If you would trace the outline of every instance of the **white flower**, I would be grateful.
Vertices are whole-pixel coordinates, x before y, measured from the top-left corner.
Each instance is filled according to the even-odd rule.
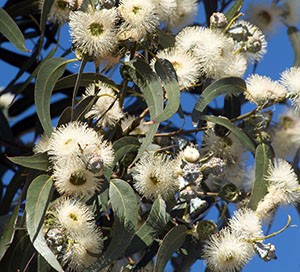
[[[76,122],[72,122],[57,128],[52,134],[49,141],[48,149],[48,153],[52,162],[55,164],[57,169],[68,168],[68,171],[77,170],[84,167],[92,173],[100,175],[103,173],[104,168],[110,166],[114,159],[114,153],[111,144],[103,139],[94,129],[90,128],[84,123]]]
[[[68,198],[61,198],[55,206],[55,217],[57,218],[57,222],[64,228],[71,232],[80,232],[87,229],[94,229],[95,227],[94,216],[92,211],[90,207],[74,199]]]
[[[300,192],[299,188],[300,188],[297,176],[292,167],[288,162],[282,159],[276,158],[270,165],[268,170],[268,174],[266,178],[268,182],[268,190],[270,194],[271,190],[273,193],[277,192],[279,201],[280,199],[280,204],[296,204],[300,199]]]
[[[286,87],[287,91],[287,95],[291,100],[293,104],[296,108],[298,111],[300,108],[300,79],[299,81],[300,75],[300,67],[292,67],[292,68],[285,70],[281,75],[280,81],[282,85]]]
[[[262,106],[268,103],[268,102],[277,101],[277,102],[282,100],[285,99],[286,94],[286,90],[284,86],[282,86],[279,82],[271,80],[269,77],[257,75],[258,74],[254,74],[247,78],[246,82],[247,84],[247,89],[245,93],[245,95],[246,99],[258,105],[258,106]]]
[[[267,43],[264,35],[260,29],[256,26],[244,20],[240,20],[235,22],[228,31],[228,33],[233,39],[235,41],[237,50],[241,52],[248,60],[252,62],[255,61],[259,61],[266,52]]]
[[[233,39],[227,37],[219,31],[215,31],[207,28],[196,26],[184,28],[176,37],[176,46],[185,52],[189,52],[199,60],[202,72],[208,77],[216,79],[228,76],[242,76],[246,69],[247,65],[245,58],[239,54],[234,54],[235,51]]]
[[[212,235],[205,245],[203,249],[203,257],[207,264],[210,269],[214,272],[233,272],[240,271],[250,260],[254,254],[254,250],[252,244],[242,240],[234,234],[230,233],[230,229],[222,229],[219,233]]]
[[[160,195],[162,198],[167,199],[173,196],[178,191],[179,187],[178,181],[177,166],[175,162],[166,157],[162,155],[147,154],[142,157],[133,170],[133,178],[135,182],[134,186],[139,193],[144,197],[148,199],[155,199]]]
[[[124,21],[124,23],[121,28],[121,32],[123,31],[134,32],[130,35],[138,41],[142,38],[148,33],[152,33],[159,24],[159,18],[156,12],[156,8],[154,4],[150,1],[138,0],[121,0],[120,4],[118,8],[118,12]]]
[[[169,18],[168,23],[172,28],[179,29],[193,22],[194,18],[196,15],[198,11],[198,1],[196,0],[176,0],[177,6],[177,7],[174,14]]]
[[[81,148],[84,149],[88,146],[96,146],[99,142],[99,137],[97,133],[94,129],[88,127],[87,124],[79,122],[73,122],[63,125],[55,129],[52,134],[49,141],[49,150],[48,152],[54,162],[55,160],[62,159],[65,161],[77,160],[82,155]]]
[[[64,255],[62,260],[63,264],[68,264],[69,271],[84,271],[98,259],[95,256],[95,254],[99,255],[102,251],[103,245],[103,241],[102,236],[100,231],[96,230],[87,229],[83,229],[79,232],[71,233],[70,232],[68,248],[69,246],[69,251]]]
[[[233,216],[229,221],[229,225],[232,232],[233,233],[238,237],[242,239],[249,239],[249,240],[261,237],[263,236],[262,228],[262,224],[260,219],[256,214],[255,212],[249,209],[240,209],[236,211],[235,211]]]
[[[55,23],[62,24],[66,23],[68,21],[70,12],[76,8],[77,1],[75,0],[54,0],[50,11],[48,15],[48,20]],[[41,11],[42,11],[44,3],[46,0],[39,0],[39,7]]]
[[[39,142],[35,145],[33,149],[34,153],[41,153],[48,152],[49,148],[49,138],[46,134],[42,134],[44,135],[41,135]]]
[[[3,113],[6,118],[8,118],[9,117],[8,112],[8,110],[15,97],[16,96],[10,93],[3,93],[1,94],[2,89],[0,86],[0,111],[1,109]]]
[[[108,55],[112,52],[117,43],[116,34],[115,24],[118,18],[116,9],[113,8],[108,10],[104,9],[100,10],[84,12],[80,11],[71,12],[70,17],[70,33],[74,44],[76,48],[83,52],[96,57]]]
[[[92,118],[96,120],[96,125],[99,127],[104,127],[113,125],[121,119],[125,115],[121,109],[117,100],[115,92],[106,84],[99,81],[96,83],[90,84],[86,89],[85,93],[83,97],[90,96],[96,96],[97,98],[96,103],[92,106],[91,110],[86,113],[85,118]]]
[[[244,13],[248,15],[248,17],[249,21],[255,25],[256,25],[267,35],[273,33],[276,28],[279,22],[279,10],[274,3],[268,2],[270,3],[268,3],[261,1],[255,1],[257,2],[252,2],[248,4],[246,12]]]
[[[54,165],[53,170],[54,184],[57,190],[61,194],[67,195],[82,196],[90,196],[100,189],[102,184],[102,180],[99,175],[91,172],[92,171],[87,170],[84,164],[75,165],[66,167],[64,163],[59,161]]]
[[[299,21],[300,15],[300,4],[299,0],[285,0],[279,8],[280,12],[281,10],[280,14],[284,19],[285,23],[289,25],[297,25]]]
[[[176,72],[180,88],[185,89],[190,87],[198,81],[201,75],[200,66],[198,60],[193,56],[187,52],[174,47],[168,48],[158,52],[157,57],[162,59],[166,59],[171,62]],[[151,63],[152,67],[154,67],[155,59],[153,59]]]
[[[152,0],[152,2],[155,6],[155,9],[158,14],[161,21],[164,21],[170,19],[172,15],[173,16],[175,12],[177,7],[177,3],[176,0]]]
[[[293,158],[300,145],[300,122],[299,124],[300,119],[299,114],[294,111],[293,109],[289,109],[288,111],[283,114],[280,118],[280,122],[270,128],[270,132],[272,139],[272,145],[275,151],[275,154],[279,157],[289,159]],[[285,139],[289,139],[288,141]]]

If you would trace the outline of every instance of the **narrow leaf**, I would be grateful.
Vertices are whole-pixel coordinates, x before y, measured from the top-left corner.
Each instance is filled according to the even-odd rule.
[[[294,52],[294,66],[300,66],[300,34],[299,30],[295,27],[288,27],[288,36],[292,45]]]
[[[237,16],[241,9],[244,3],[244,0],[236,0],[234,4],[232,6],[225,14],[226,17],[228,22],[231,22],[232,18],[233,20],[235,16]]]
[[[161,59],[155,62],[155,69],[162,82],[163,85],[166,92],[167,100],[168,98],[166,106],[161,114],[157,116],[154,120],[156,122],[161,122],[166,120],[173,116],[178,110],[180,105],[180,88],[178,83],[177,76],[172,64],[167,60],[165,59]]]
[[[26,156],[12,157],[8,157],[9,160],[17,164],[28,168],[35,169],[43,171],[45,171],[47,170],[49,166],[49,162],[48,157],[46,153],[40,153],[30,156]]]
[[[193,122],[197,122],[200,119],[203,112],[209,103],[214,99],[220,95],[225,94],[237,94],[242,92],[246,89],[246,85],[245,81],[240,78],[232,77],[227,77],[229,78],[224,78],[217,81],[216,81],[208,86],[202,93],[197,101],[192,113],[192,118]]]
[[[153,138],[157,131],[159,126],[159,123],[155,124],[152,124],[149,129],[146,135],[146,136],[143,140],[142,144],[139,149],[137,155],[132,163],[133,164],[141,157],[151,143],[153,139]]]
[[[255,179],[251,194],[249,205],[249,206],[252,210],[256,210],[258,204],[261,199],[263,199],[267,192],[267,184],[266,177],[268,169],[270,163],[270,159],[272,159],[273,155],[273,153],[272,148],[268,145],[264,143],[262,143],[256,148],[255,157]]]
[[[138,209],[137,200],[134,192],[130,185],[124,181],[118,179],[114,179],[110,181],[109,195],[111,203],[112,208],[114,212],[114,222],[111,233],[112,238],[108,247],[104,254],[100,257],[96,263],[89,267],[88,271],[99,271],[123,255],[131,240],[134,235],[137,222],[138,214]]]
[[[54,2],[54,0],[46,0],[48,1],[43,1],[43,4],[41,10],[40,26],[41,32],[41,36],[44,36],[45,34],[45,29],[48,17],[48,13],[49,14],[51,9]]]
[[[158,77],[148,64],[141,60],[137,59],[130,63],[126,63],[125,65],[129,74],[133,81],[140,89],[144,96],[144,98],[149,109],[151,119],[153,120],[162,113],[163,107],[163,92],[160,80]]]
[[[26,224],[28,233],[31,241],[36,249],[52,267],[58,271],[63,271],[55,256],[52,251],[48,247],[43,235],[43,218],[45,214],[50,198],[52,194],[53,187],[53,183],[52,178],[47,175],[40,175],[32,181],[28,189],[25,208],[26,212]]]
[[[53,89],[57,81],[61,76],[65,70],[67,62],[64,58],[55,58],[53,59],[48,59],[42,64],[40,69],[38,73],[35,88],[35,102],[37,114],[44,130],[47,136],[50,136],[52,131],[52,126],[50,112],[50,101]]]
[[[237,127],[231,123],[231,121],[224,117],[220,117],[204,115],[201,119],[204,120],[209,121],[222,126],[230,130],[241,143],[247,147],[247,149],[253,153],[255,153],[255,146],[251,139],[249,138],[247,134],[243,132],[243,130]]]
[[[157,198],[153,204],[150,212],[147,219],[143,225],[139,229],[134,236],[129,248],[126,251],[126,256],[130,255],[143,249],[151,245],[153,241],[160,233],[164,228],[169,220],[169,216],[166,211],[166,205],[163,199]]]
[[[1,237],[0,240],[0,260],[2,259],[12,242],[13,241],[16,229],[16,225],[18,217],[20,205],[20,201],[18,201],[17,205],[16,205],[12,214],[6,226],[5,227],[4,232]]]
[[[0,8],[0,33],[2,33],[15,47],[21,51],[29,51],[25,46],[25,39],[22,33],[19,28],[15,22],[4,9]]]
[[[173,254],[177,249],[181,247],[181,246],[185,240],[187,233],[186,234],[187,229],[186,226],[182,225],[177,225],[169,231],[163,240],[162,243],[159,248],[156,259],[155,267],[154,271],[157,272],[163,272],[165,271],[165,267],[167,263],[170,259]]]

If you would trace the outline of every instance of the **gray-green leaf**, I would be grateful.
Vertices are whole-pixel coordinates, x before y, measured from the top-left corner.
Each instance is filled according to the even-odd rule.
[[[49,162],[48,157],[46,153],[39,153],[31,156],[26,156],[12,157],[8,157],[9,160],[17,164],[28,168],[35,169],[43,171],[45,171],[47,170],[49,166]]]

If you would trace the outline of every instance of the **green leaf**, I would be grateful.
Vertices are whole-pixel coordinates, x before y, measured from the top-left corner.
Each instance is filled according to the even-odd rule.
[[[140,89],[144,96],[144,98],[149,109],[151,119],[153,120],[162,113],[163,109],[163,91],[159,77],[156,74],[147,63],[139,59],[135,59],[135,60],[129,63],[124,64],[130,76],[133,81]]]
[[[132,136],[128,136],[121,138],[114,142],[113,144],[113,148],[115,152],[115,158],[113,163],[110,167],[105,170],[105,176],[108,180],[109,179],[112,173],[114,167],[118,161],[124,157],[128,153],[137,151],[141,144],[137,138]]]
[[[41,32],[41,36],[44,36],[45,32],[46,22],[47,24],[48,14],[49,14],[51,9],[54,2],[54,0],[46,0],[48,1],[43,1],[43,4],[41,10],[40,26]]]
[[[134,235],[137,222],[138,214],[138,208],[136,195],[130,185],[124,181],[119,179],[112,179],[110,183],[109,193],[112,209],[114,212],[114,222],[111,233],[112,238],[107,249],[99,259],[96,263],[89,267],[88,271],[99,271],[123,255],[131,240]]]
[[[126,256],[130,255],[143,249],[151,245],[153,241],[160,233],[164,228],[169,220],[169,216],[166,210],[166,204],[162,198],[157,198],[153,204],[150,212],[147,219],[143,225],[139,229],[136,233],[129,247],[126,251]]]
[[[192,118],[193,122],[197,122],[200,119],[203,112],[209,103],[218,96],[224,94],[237,94],[242,92],[246,90],[246,85],[245,81],[240,78],[234,77],[229,77],[227,78],[223,78],[213,83],[206,88],[205,89],[200,96],[193,110],[192,114]]]
[[[47,60],[42,64],[37,76],[35,88],[35,102],[37,114],[44,130],[47,136],[50,136],[53,128],[52,127],[50,112],[50,101],[53,89],[57,81],[62,75],[65,70],[66,65],[68,61],[63,58],[55,58]]]
[[[173,67],[173,66],[168,60],[164,59],[161,59],[156,61],[154,66],[157,73],[161,80],[163,85],[166,92],[166,95],[168,99],[167,104],[162,113],[155,118],[154,121],[157,122],[161,122],[166,120],[173,116],[178,110],[180,105],[180,89],[177,78],[176,72]]]
[[[4,9],[0,8],[0,33],[2,33],[15,47],[21,51],[29,51],[25,46],[25,39],[22,33],[19,28],[15,22]]]
[[[148,147],[151,143],[153,139],[153,138],[157,131],[159,126],[159,123],[156,123],[151,125],[147,133],[145,138],[144,138],[142,143],[138,151],[138,153],[131,165],[135,163],[143,154],[147,149]]]
[[[43,231],[43,219],[51,197],[53,188],[53,183],[52,178],[47,175],[40,175],[32,181],[28,189],[26,200],[26,204],[25,208],[26,212],[26,224],[28,233],[31,241],[36,249],[52,267],[58,271],[63,271],[55,256],[48,246],[44,238]]]
[[[175,44],[175,36],[162,30],[158,28],[157,28],[156,32],[158,36],[159,40],[159,43],[163,49],[164,48],[173,47]]]
[[[30,156],[9,157],[7,158],[11,161],[17,164],[28,168],[35,169],[43,171],[45,171],[47,170],[49,166],[49,162],[48,157],[46,153],[40,153]]]
[[[96,82],[99,80],[109,86],[113,88],[117,88],[117,86],[113,81],[106,77],[105,76],[93,73],[83,73],[80,80],[79,86],[82,87],[87,87],[91,84]],[[69,88],[73,88],[75,84],[78,75],[77,74],[73,74],[62,78],[58,80],[54,88],[55,91],[64,89]]]
[[[225,14],[226,17],[228,22],[230,23],[233,18],[234,20],[235,16],[237,16],[241,9],[244,3],[244,0],[236,0],[234,4],[232,6]]]
[[[273,152],[272,148],[268,145],[264,143],[262,143],[256,148],[255,157],[255,179],[251,194],[250,200],[249,202],[249,206],[252,210],[256,210],[259,201],[263,199],[267,192],[267,184],[266,177],[271,159],[273,158]]]
[[[241,143],[247,147],[247,149],[253,153],[255,152],[255,146],[251,139],[249,138],[247,134],[243,132],[243,130],[239,128],[232,124],[230,120],[229,120],[225,117],[220,117],[204,115],[200,118],[203,120],[209,121],[222,126],[230,130]]]
[[[20,205],[20,199],[15,207],[13,212],[7,224],[4,229],[4,233],[2,235],[0,239],[0,260],[2,259],[12,242],[13,241],[16,229],[16,225],[18,217]]]
[[[177,225],[168,232],[164,238],[159,248],[156,259],[155,268],[154,272],[164,272],[165,267],[167,263],[170,259],[174,252],[179,248],[180,248],[185,240],[187,234],[187,230],[186,226],[182,225]]]
[[[294,62],[293,66],[300,66],[300,33],[296,27],[288,27],[288,36],[292,45],[292,46],[294,50]]]

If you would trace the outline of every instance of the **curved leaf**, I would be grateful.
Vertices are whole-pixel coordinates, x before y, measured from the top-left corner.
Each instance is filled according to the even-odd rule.
[[[139,149],[138,152],[138,153],[131,165],[133,164],[140,158],[151,143],[153,139],[153,138],[157,131],[159,126],[159,123],[154,123],[156,124],[152,124],[147,132],[146,136],[143,140],[142,144]]]
[[[264,143],[262,143],[256,148],[255,157],[255,179],[251,194],[250,200],[249,202],[249,206],[252,210],[256,210],[259,201],[263,199],[267,192],[267,184],[266,177],[271,159],[273,158],[273,152],[272,148],[268,145]]]
[[[255,153],[255,149],[256,149],[254,144],[252,141],[245,132],[241,129],[232,124],[231,121],[224,117],[219,117],[205,115],[200,118],[203,120],[209,121],[222,126],[230,130],[241,143],[247,147],[247,149],[253,153]]]
[[[241,9],[244,3],[244,0],[236,0],[234,4],[232,6],[225,14],[226,18],[227,18],[228,22],[231,22],[232,18],[233,20],[235,16],[237,16]]]
[[[200,119],[203,112],[208,104],[214,99],[218,96],[222,94],[237,94],[242,92],[246,89],[246,85],[245,81],[240,78],[234,77],[229,77],[227,78],[223,78],[217,81],[216,81],[210,85],[203,91],[195,105],[195,106],[192,113],[192,118],[193,122],[197,122]]]
[[[5,230],[0,239],[0,260],[2,259],[13,240],[16,229],[16,225],[19,213],[20,203],[20,199],[15,207],[13,212],[6,226],[5,225]]]
[[[2,33],[15,47],[21,51],[29,51],[25,46],[25,39],[22,33],[19,28],[15,22],[4,9],[0,8],[0,33]]]
[[[123,255],[131,240],[134,235],[137,222],[138,214],[138,210],[137,199],[133,190],[129,184],[122,180],[114,179],[110,181],[109,195],[111,203],[112,208],[114,212],[114,222],[111,233],[112,238],[108,247],[104,254],[100,257],[96,263],[89,267],[88,271],[101,271],[101,269],[105,267],[115,260]]]
[[[45,171],[47,170],[49,166],[49,162],[48,157],[46,153],[40,153],[30,156],[26,156],[12,157],[8,157],[9,160],[17,164],[28,168],[35,169],[43,171]]]
[[[164,272],[165,267],[167,263],[170,259],[174,252],[182,245],[185,240],[187,234],[187,230],[186,226],[182,225],[177,225],[169,231],[163,240],[159,248],[156,259],[155,267],[154,271],[157,272]]]
[[[288,36],[292,45],[294,52],[294,66],[300,66],[300,34],[299,30],[295,27],[288,27]]]
[[[66,65],[68,61],[63,58],[56,58],[52,59],[47,59],[41,66],[37,76],[35,88],[35,102],[37,114],[44,130],[47,136],[50,136],[53,128],[52,127],[50,112],[50,100],[52,92],[57,80],[59,79],[65,70]]]
[[[52,251],[48,247],[43,235],[43,218],[45,213],[52,194],[53,187],[53,183],[52,178],[47,175],[40,175],[32,181],[28,189],[26,200],[26,204],[25,208],[26,212],[26,224],[28,233],[31,241],[36,249],[52,267],[58,271],[63,271],[55,256]]]
[[[166,120],[173,116],[178,110],[180,105],[180,89],[177,78],[176,72],[173,67],[173,66],[168,60],[164,59],[161,59],[156,61],[154,66],[156,71],[162,82],[168,99],[166,106],[163,110],[163,112],[157,116],[154,120],[156,122],[161,122]]]
[[[153,240],[157,237],[166,225],[169,220],[169,216],[166,211],[166,204],[162,198],[157,198],[153,204],[150,212],[147,219],[143,225],[139,229],[136,233],[129,247],[126,251],[126,256],[131,255],[136,252],[139,251],[152,244]]]
[[[137,59],[132,62],[124,64],[126,68],[128,73],[133,81],[140,89],[144,96],[144,98],[149,109],[151,119],[153,120],[162,113],[163,109],[163,92],[160,80],[158,77],[148,64],[143,61],[139,59]]]

